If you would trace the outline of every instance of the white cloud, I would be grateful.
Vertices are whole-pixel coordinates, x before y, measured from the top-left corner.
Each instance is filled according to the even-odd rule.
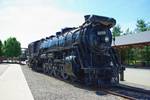
[[[29,43],[38,39],[40,39],[55,33],[56,32],[61,30],[61,28],[68,27],[66,26],[71,27],[78,26],[82,24],[84,19],[82,14],[74,12],[63,10],[52,4],[55,4],[51,1],[53,0],[47,1],[49,0],[45,0],[48,2],[44,2],[41,0],[32,0],[30,3],[29,0],[22,2],[19,0],[14,0],[14,2],[12,2],[12,0],[9,1],[11,2],[4,3],[6,7],[2,8],[0,11],[0,39],[4,40],[9,37],[12,36],[16,37],[21,43],[22,45],[22,47],[27,47],[27,46]]]

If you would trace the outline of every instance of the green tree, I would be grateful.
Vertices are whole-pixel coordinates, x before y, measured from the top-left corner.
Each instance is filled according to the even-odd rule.
[[[145,61],[145,64],[150,65],[150,46],[144,46],[144,48],[142,48],[141,57],[142,61]]]
[[[146,31],[148,30],[148,26],[144,20],[143,19],[139,19],[138,21],[137,19],[137,25],[136,23],[137,29],[137,31],[141,32]]]
[[[120,36],[122,32],[121,29],[120,25],[118,25],[112,28],[114,29],[112,31],[113,37]]]
[[[130,34],[134,33],[132,31],[131,32],[129,28],[128,27],[125,31],[124,35]]]
[[[2,48],[3,46],[1,39],[0,42],[0,56],[4,55],[3,54]]]
[[[9,38],[5,41],[4,42],[4,52],[6,57],[18,57],[21,53],[21,47],[20,42],[15,39],[17,38],[12,37],[14,38],[11,37]]]

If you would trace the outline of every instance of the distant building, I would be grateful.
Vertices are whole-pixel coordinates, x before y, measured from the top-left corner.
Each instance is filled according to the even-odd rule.
[[[25,61],[27,58],[27,48],[21,48],[21,52],[20,59],[21,61]]]

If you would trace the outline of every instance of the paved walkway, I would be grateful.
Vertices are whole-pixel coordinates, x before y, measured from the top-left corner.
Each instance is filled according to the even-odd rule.
[[[2,65],[4,66],[0,65],[0,76],[5,72],[9,65],[8,64],[4,64]]]
[[[23,73],[22,72],[20,65],[14,64],[8,64],[10,65],[4,64],[0,64],[0,100],[34,100],[30,90],[26,81]]]
[[[131,84],[133,83],[133,87],[135,85],[136,86],[143,87],[147,87],[148,89],[148,86],[150,90],[150,69],[145,69],[131,68],[126,68],[125,73],[124,71],[125,76],[124,74],[125,80],[126,81],[122,81],[127,84],[128,84],[132,83]]]

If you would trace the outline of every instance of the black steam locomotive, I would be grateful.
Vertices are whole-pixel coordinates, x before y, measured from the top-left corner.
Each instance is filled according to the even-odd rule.
[[[47,39],[43,39],[30,43],[28,47],[29,57],[29,65],[33,70],[37,70],[37,71],[41,70],[46,74],[61,78],[65,80],[69,79],[74,80],[79,80],[77,81],[83,82],[88,85],[93,85],[106,84],[111,85],[120,83],[119,82],[119,74],[122,70],[122,69],[117,56],[114,49],[111,47],[112,39],[112,35],[110,29],[112,27],[116,24],[116,19],[101,16],[93,15],[86,15],[85,18],[85,22],[80,26],[76,28],[77,27],[69,28],[65,28],[58,32],[56,34],[46,38]]]

